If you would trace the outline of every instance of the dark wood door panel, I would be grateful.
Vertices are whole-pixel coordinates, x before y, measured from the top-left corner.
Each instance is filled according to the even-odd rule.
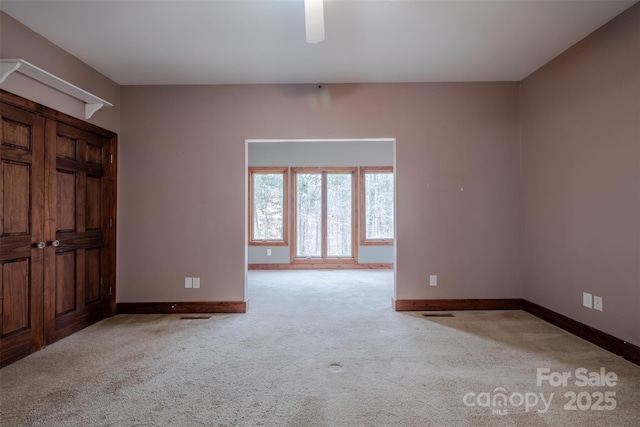
[[[112,161],[115,151],[115,134],[0,90],[0,296],[0,366],[5,366],[42,347],[114,313],[116,300],[111,291],[115,283],[115,167]]]
[[[15,260],[3,263],[0,272],[0,287],[2,290],[2,316],[0,316],[0,329],[2,337],[21,331],[27,330],[30,326],[29,305],[30,283],[30,261],[28,258]]]
[[[44,342],[43,327],[43,250],[36,246],[43,238],[44,176],[44,119],[24,110],[3,104],[0,110],[0,200],[0,311],[0,367],[43,347]]]
[[[103,280],[102,276],[103,252],[102,247],[98,247],[85,250],[85,266],[84,270],[85,274],[85,302],[84,300],[86,306],[99,301],[103,295],[101,291],[101,284]]]
[[[1,141],[3,146],[12,146],[27,151],[33,151],[34,138],[33,137],[35,125],[40,124],[42,119],[38,116],[25,110],[7,105],[3,105],[1,113],[2,123],[1,129],[2,135]]]
[[[0,262],[10,261],[19,258],[27,258],[31,257],[32,249],[35,245],[31,243],[31,236],[26,236],[18,235],[16,236],[4,236],[0,239],[2,240],[0,256]]]
[[[87,141],[95,145],[102,146],[105,139],[105,136],[91,130],[81,129],[80,126],[71,125],[60,121],[55,121],[57,128],[57,135],[63,137],[76,140],[82,140]]]
[[[105,244],[105,242],[103,230],[99,229],[100,230],[91,230],[84,232],[71,232],[57,233],[56,238],[60,243],[56,250],[58,252],[99,247]]]
[[[98,166],[102,167],[106,163],[104,147],[104,141],[95,138],[92,140],[87,140],[85,163],[89,166]]]
[[[98,176],[102,176],[106,174],[105,166],[100,165],[85,163],[80,163],[74,160],[65,159],[57,158],[56,162],[56,166],[59,171],[64,171],[75,172],[80,171],[85,172],[92,175]]]
[[[76,231],[78,213],[76,209],[78,201],[77,198],[77,174],[73,172],[61,171],[57,171],[56,176],[57,189],[56,208],[56,232]]]
[[[108,264],[111,258],[105,256],[109,223],[106,219],[110,202],[107,156],[110,142],[104,138],[72,127],[57,123],[50,124],[49,139],[65,146],[61,148],[47,146],[47,158],[56,165],[47,174],[50,188],[56,192],[46,197],[50,212],[55,212],[54,218],[47,225],[45,233],[60,244],[55,250],[55,261],[48,262],[56,277],[55,283],[50,284],[49,300],[45,314],[47,321],[46,334],[47,340],[55,340],[67,335],[107,315],[110,307],[109,294],[103,285],[110,280]]]
[[[60,158],[67,159],[74,161],[77,160],[77,153],[76,155],[77,147],[77,140],[73,137],[61,135],[57,135],[56,148],[56,157]]]
[[[26,150],[13,146],[5,144],[2,144],[2,156],[3,160],[7,161],[11,161],[21,163],[26,163],[31,164],[33,158],[33,154],[30,150]]]
[[[31,204],[30,195],[30,187],[31,165],[27,163],[20,163],[3,159],[2,170],[3,179],[2,186],[3,213],[2,220],[2,235],[30,235],[30,208]]]
[[[33,123],[28,115],[24,114],[23,115],[21,109],[18,115],[10,113],[3,114],[4,118],[2,122],[2,129],[4,137],[2,143],[5,145],[14,146],[29,151],[31,150],[31,127]]]
[[[102,177],[90,176],[86,176],[86,192],[85,201],[86,205],[85,220],[85,230],[98,230],[102,228],[104,223],[103,218],[103,213],[102,202],[104,198],[103,195],[103,182]]]
[[[70,314],[56,317],[55,324],[54,334],[52,338],[52,342],[56,341],[70,335],[111,315],[110,309],[110,305],[108,301],[101,300],[97,302],[86,306],[82,309]]]
[[[34,347],[33,337],[30,331],[23,331],[20,333],[11,335],[0,340],[0,367],[4,367],[26,356],[39,349]]]
[[[55,315],[58,316],[77,309],[76,298],[76,255],[75,251],[56,253],[56,266],[55,289],[56,304],[55,309]]]
[[[81,248],[71,252],[63,252],[56,255],[58,259],[65,257],[65,264],[60,263],[57,268],[59,277],[57,303],[61,305],[56,308],[54,339],[59,339],[85,327],[109,315],[110,305],[108,291],[105,286],[105,270],[106,252],[103,245],[85,249]],[[72,275],[75,286],[71,286]],[[73,303],[75,308],[70,308]]]

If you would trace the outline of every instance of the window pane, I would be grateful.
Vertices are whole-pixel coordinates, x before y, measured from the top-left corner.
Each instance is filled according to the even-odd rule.
[[[365,221],[366,239],[394,239],[393,199],[393,173],[365,173]]]
[[[321,200],[321,193],[322,189],[321,180],[321,174],[296,174],[296,257],[322,257],[321,246],[322,219]]]
[[[284,240],[283,226],[284,186],[283,173],[253,173],[253,211],[253,233],[252,240],[259,241],[273,241]]]
[[[352,174],[327,174],[327,257],[352,257]]]

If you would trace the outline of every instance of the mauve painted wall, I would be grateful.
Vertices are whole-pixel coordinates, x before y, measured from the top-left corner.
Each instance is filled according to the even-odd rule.
[[[84,63],[74,56],[63,50],[6,14],[0,11],[0,59],[23,59],[113,104],[113,107],[104,107],[93,115],[92,119],[84,120],[84,103],[16,72],[10,75],[0,87],[5,90],[67,114],[76,117],[117,133],[120,131],[120,86]]]
[[[245,138],[397,138],[398,230],[397,298],[499,298],[522,297],[640,346],[640,5],[636,5],[520,83],[363,85],[330,85],[331,99],[326,105],[313,86],[125,87],[120,86],[0,11],[0,57],[21,57],[115,104],[95,114],[89,122],[120,133],[120,183],[118,301],[155,301],[242,300],[250,297],[245,291]],[[83,104],[18,74],[11,75],[1,88],[82,119]],[[580,305],[583,290],[604,297],[604,311],[587,310]],[[203,277],[201,290],[184,290],[182,280],[187,275]],[[439,287],[427,287],[428,274],[439,274]]]
[[[524,298],[632,343],[640,346],[640,22],[640,5],[636,5],[521,82],[522,147],[522,203],[523,220]],[[582,307],[582,291],[603,297],[603,312]]]
[[[122,302],[167,301],[211,301],[251,299],[251,289],[245,294],[245,139],[348,138],[396,137],[397,195],[397,298],[404,299],[443,298],[522,298],[520,240],[518,83],[429,83],[425,84],[397,84],[329,85],[330,102],[317,102],[318,89],[312,85],[198,86],[131,86],[122,88],[122,127],[120,153],[119,247],[118,300]],[[201,276],[202,289],[184,289],[184,276]],[[439,274],[439,287],[428,287],[429,274]]]

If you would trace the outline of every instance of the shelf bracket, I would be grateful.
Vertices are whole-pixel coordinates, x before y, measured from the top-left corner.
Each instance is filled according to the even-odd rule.
[[[22,59],[0,59],[0,84],[4,82],[9,75],[16,71],[81,101],[85,104],[85,119],[90,119],[96,111],[100,110],[104,106],[112,106],[114,105],[60,78]]]
[[[102,103],[86,103],[85,106],[85,118],[88,119],[92,117],[95,112],[96,112],[102,108],[104,104]]]
[[[6,62],[3,59],[1,63],[0,61],[0,84],[2,84],[6,79],[6,78],[20,67],[20,63],[18,62]]]

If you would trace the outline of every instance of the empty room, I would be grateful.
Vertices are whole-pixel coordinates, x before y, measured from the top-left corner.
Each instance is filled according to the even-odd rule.
[[[640,417],[640,3],[626,0],[165,0],[1,1],[0,15],[0,426],[636,426]]]

